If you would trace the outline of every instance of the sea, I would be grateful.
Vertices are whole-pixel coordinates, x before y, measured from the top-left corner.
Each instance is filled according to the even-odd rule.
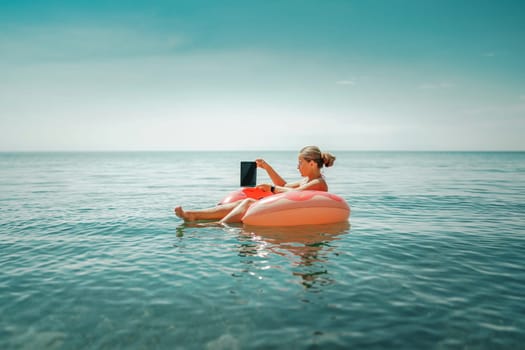
[[[323,170],[331,192],[343,197],[351,207],[350,221],[332,225],[260,228],[233,224],[225,227],[186,224],[173,214],[175,205],[188,209],[208,208],[239,187],[241,161],[264,158],[288,181],[301,180],[297,168],[297,151],[260,151],[228,152],[0,152],[0,349],[477,349],[525,349],[525,152],[333,152],[337,159],[333,167]],[[258,183],[270,182],[266,173],[258,169]]]

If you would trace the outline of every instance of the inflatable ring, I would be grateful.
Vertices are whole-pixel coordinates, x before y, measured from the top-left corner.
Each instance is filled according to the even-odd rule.
[[[344,199],[334,194],[321,191],[291,191],[277,194],[266,197],[251,205],[241,220],[244,224],[258,226],[288,226],[311,225],[317,225],[337,223],[347,221],[350,215],[350,208]]]

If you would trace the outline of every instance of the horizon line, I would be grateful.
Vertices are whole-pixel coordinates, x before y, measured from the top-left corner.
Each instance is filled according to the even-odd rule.
[[[270,149],[266,150],[262,149],[160,149],[156,150],[140,149],[131,149],[127,150],[123,149],[117,149],[83,150],[81,149],[75,150],[53,149],[43,150],[0,150],[0,153],[147,153],[192,152],[277,152],[297,152],[297,149]],[[525,149],[509,149],[505,150],[491,149],[423,149],[419,150],[405,149],[336,149],[326,149],[330,152],[415,152],[429,153],[433,152],[440,153],[446,152],[455,153],[466,153],[470,152],[475,153],[479,152],[496,153],[521,152],[525,152]]]

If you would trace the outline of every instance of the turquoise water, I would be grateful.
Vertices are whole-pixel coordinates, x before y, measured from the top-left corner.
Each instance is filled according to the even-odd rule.
[[[196,209],[212,205],[239,185],[239,161],[262,156],[288,180],[298,180],[295,152],[236,152],[137,153],[1,153],[0,158],[0,349],[83,349],[88,348],[245,349],[450,348],[523,348],[525,341],[525,220],[525,153],[456,153],[336,152],[336,165],[325,172],[331,191],[345,198],[352,207],[350,224],[288,229],[194,227],[182,224],[172,213],[175,204]],[[260,182],[268,179],[259,171]]]

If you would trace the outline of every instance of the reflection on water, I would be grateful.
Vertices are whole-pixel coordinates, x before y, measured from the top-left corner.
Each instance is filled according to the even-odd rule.
[[[318,261],[322,261],[321,257],[323,249],[329,247],[329,242],[338,239],[338,236],[349,231],[350,226],[348,222],[325,225],[315,225],[288,227],[266,227],[244,226],[240,234],[249,237],[255,242],[258,242],[264,249],[276,254],[283,255],[287,255],[287,251],[300,258],[295,264],[308,266]],[[257,253],[260,254],[260,248]]]
[[[327,266],[328,257],[333,250],[332,241],[340,239],[340,235],[348,233],[350,229],[349,221],[337,224],[288,227],[266,227],[244,226],[240,233],[241,246],[239,256],[250,256],[265,257],[272,253],[284,257],[289,257],[292,265],[292,274],[301,278],[301,282],[305,288],[310,288],[317,286],[322,286],[334,283],[329,277]]]
[[[224,226],[213,223],[185,223],[176,228],[177,237],[181,238],[185,236],[186,230],[207,228],[224,230],[235,235],[238,243],[237,248],[241,266],[239,273],[233,273],[232,276],[237,277],[248,275],[263,279],[262,272],[271,269],[291,272],[293,276],[299,277],[302,285],[312,291],[317,291],[321,287],[333,283],[328,270],[330,256],[337,255],[333,242],[340,239],[342,235],[350,232],[350,226],[349,221],[335,224],[298,226],[292,227],[270,227],[250,226],[239,224]]]

